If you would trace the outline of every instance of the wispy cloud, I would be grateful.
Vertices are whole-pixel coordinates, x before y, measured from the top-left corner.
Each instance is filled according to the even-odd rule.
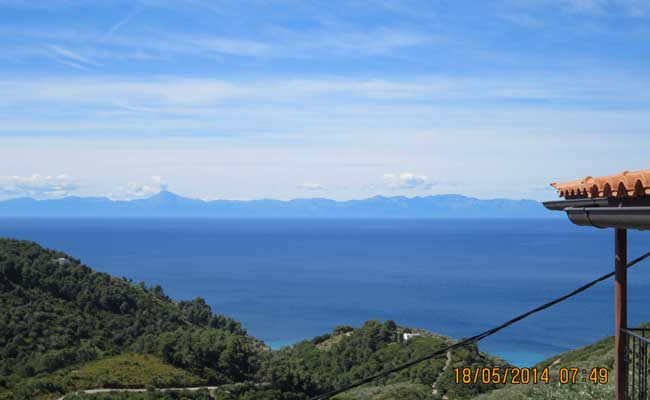
[[[430,33],[392,28],[381,28],[370,30],[351,30],[347,29],[335,30],[320,30],[304,32],[276,29],[276,38],[273,44],[274,49],[278,55],[297,57],[313,57],[317,55],[336,53],[355,56],[362,55],[388,55],[401,49],[419,47],[433,42],[440,39]]]
[[[333,30],[320,29],[311,31],[295,30],[277,27],[271,29],[264,35],[264,39],[255,39],[218,35],[194,34],[158,34],[159,39],[131,37],[116,38],[114,43],[127,48],[135,46],[168,55],[181,54],[190,54],[208,56],[223,54],[246,56],[282,58],[321,58],[336,55],[352,56],[357,57],[361,55],[388,55],[401,49],[421,46],[437,39],[428,33],[398,29],[381,28],[368,31],[351,29]]]
[[[614,76],[611,72],[607,78],[600,76],[549,76],[498,78],[461,78],[445,76],[419,77],[398,80],[332,79],[327,78],[305,79],[266,79],[243,82],[238,80],[196,79],[168,77],[141,79],[129,79],[109,77],[88,79],[84,78],[0,81],[0,87],[7,96],[0,98],[0,107],[22,107],[32,104],[59,106],[64,105],[81,105],[102,110],[144,112],[185,113],[189,116],[197,116],[192,110],[213,112],[216,107],[250,107],[280,105],[320,104],[336,109],[338,104],[371,106],[418,107],[425,105],[442,105],[446,107],[487,106],[501,105],[546,108],[569,108],[601,109],[605,104],[609,108],[629,108],[646,109],[650,107],[650,93],[639,88],[650,88],[650,79],[635,77]]]
[[[362,30],[349,28],[338,30],[317,29],[309,31],[293,30],[281,27],[270,28],[265,34],[253,38],[230,34],[217,34],[156,30],[143,34],[138,32],[122,33],[122,28],[141,12],[141,8],[135,8],[104,32],[57,29],[44,31],[3,28],[4,32],[15,40],[37,40],[43,42],[56,43],[45,46],[58,62],[72,64],[82,67],[97,66],[99,58],[107,62],[115,59],[128,59],[139,61],[182,58],[191,55],[200,59],[209,59],[225,55],[247,57],[261,57],[279,59],[317,59],[335,56],[356,57],[364,55],[387,56],[402,49],[415,48],[431,43],[438,39],[429,33],[395,28],[379,28],[371,30]],[[42,57],[42,53],[34,49],[30,52],[23,52],[23,56]],[[5,46],[4,52],[12,49]]]
[[[604,7],[608,4],[608,0],[562,0],[561,2],[566,4],[571,10],[579,12],[586,12],[591,13],[602,12]]]
[[[137,6],[130,11],[121,19],[114,24],[110,28],[106,33],[104,37],[109,38],[116,32],[124,26],[133,18],[139,13],[141,12],[141,8]]]
[[[299,143],[319,137],[345,137],[352,134],[368,136],[389,131],[400,137],[416,132],[434,131],[451,135],[474,131],[495,131],[523,134],[575,131],[586,132],[638,132],[650,122],[650,91],[639,89],[650,86],[650,82],[634,77],[616,77],[612,74],[606,78],[592,77],[555,77],[475,79],[451,77],[424,77],[396,80],[324,79],[289,79],[233,81],[163,77],[144,80],[107,77],[0,81],[0,111],[3,115],[0,134],[6,135],[31,134],[41,136],[67,135],[117,137],[207,136],[238,140],[256,140]]]
[[[70,50],[64,47],[57,45],[51,45],[47,47],[51,52],[53,58],[62,64],[73,67],[79,69],[83,69],[89,66],[98,66],[98,63],[76,52]]]
[[[34,174],[30,176],[0,176],[0,196],[5,197],[31,197],[39,199],[63,197],[78,189],[79,185],[75,179],[68,175],[64,174],[54,176],[50,175],[44,175]]]
[[[598,14],[622,12],[629,16],[636,17],[640,17],[647,16],[650,11],[650,2],[643,0],[558,0],[566,5],[570,9],[577,12],[585,13]]]
[[[524,0],[515,2],[509,2],[519,8],[535,7],[533,8],[548,7],[557,7],[567,12],[578,14],[598,16],[608,14],[614,15],[621,14],[631,17],[645,17],[649,15],[650,11],[650,3],[645,0]]]
[[[206,54],[204,55],[225,54],[244,56],[258,56],[271,55],[273,52],[273,46],[265,42],[250,40],[217,36],[199,35],[178,35],[174,36],[170,36],[168,42],[155,44],[151,47],[171,55],[176,52],[181,53]]]

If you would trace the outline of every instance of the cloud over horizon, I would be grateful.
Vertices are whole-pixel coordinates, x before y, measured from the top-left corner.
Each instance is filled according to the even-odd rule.
[[[431,182],[427,176],[414,174],[410,172],[404,172],[397,174],[389,173],[383,175],[384,184],[391,190],[408,190],[417,189],[430,190],[435,186],[435,182]]]
[[[47,199],[64,197],[79,188],[77,181],[71,176],[64,174],[57,175],[55,176],[34,174],[30,176],[0,176],[0,198],[25,197],[31,197],[37,199]]]
[[[130,200],[146,198],[153,196],[163,191],[167,191],[169,187],[166,181],[161,176],[152,176],[149,182],[145,183],[129,183],[124,186],[119,186],[115,191],[108,194],[107,197],[113,200]]]

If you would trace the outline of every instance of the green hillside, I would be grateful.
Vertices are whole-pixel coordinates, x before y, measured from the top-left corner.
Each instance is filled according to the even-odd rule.
[[[169,365],[184,370],[190,383],[201,381],[212,384],[223,384],[252,379],[259,366],[259,359],[265,348],[260,342],[248,336],[237,321],[212,313],[209,306],[201,299],[176,303],[167,298],[160,287],[150,288],[95,271],[63,253],[45,249],[31,242],[2,239],[0,243],[0,365],[0,399],[31,399],[65,393],[76,388],[75,379],[54,379],[52,374],[59,376],[73,367],[86,364],[87,368],[93,368],[89,362],[124,353],[150,354]],[[106,384],[106,382],[87,382],[91,387]]]
[[[277,387],[284,391],[291,391],[298,388],[300,392],[315,395],[323,391],[337,388],[419,357],[425,356],[451,344],[453,339],[420,331],[421,336],[406,341],[398,340],[405,329],[392,322],[367,321],[361,328],[338,327],[332,333],[273,352],[263,362],[260,372],[264,381],[274,382]],[[430,399],[433,383],[437,390],[437,398],[448,395],[458,399],[468,398],[477,393],[494,389],[497,386],[460,386],[453,383],[452,368],[457,365],[476,366],[506,366],[505,362],[479,352],[475,346],[449,352],[448,357],[425,362],[387,378],[381,382],[382,386],[398,384],[402,393],[428,393]],[[365,399],[370,398],[362,391],[339,397],[341,399]]]
[[[607,337],[590,345],[552,357],[536,365],[539,368],[549,367],[551,374],[551,383],[547,384],[541,383],[534,385],[509,385],[503,388],[478,397],[474,400],[522,400],[526,399],[541,400],[569,399],[584,400],[610,400],[614,398],[614,337]],[[609,380],[607,384],[595,384],[591,382],[579,382],[563,385],[559,384],[557,375],[560,368],[577,368],[589,371],[593,368],[600,368],[605,366],[609,371]]]
[[[76,388],[100,387],[105,388],[115,387],[132,388],[142,388],[151,385],[157,387],[177,387],[206,385],[206,381],[183,370],[164,363],[157,356],[127,353],[105,358],[84,364],[64,375],[64,379],[71,380]]]
[[[150,287],[94,271],[68,255],[43,248],[32,242],[0,239],[0,400],[57,399],[68,393],[67,398],[88,399],[202,399],[235,400],[304,400],[438,350],[455,342],[450,338],[400,326],[391,321],[368,321],[360,327],[339,326],[331,332],[273,352],[261,342],[249,336],[237,321],[214,313],[202,299],[176,302],[168,298],[160,287]],[[559,387],[551,385],[525,386],[459,385],[454,382],[453,367],[506,367],[506,362],[478,351],[476,346],[453,350],[444,357],[423,363],[377,382],[337,396],[338,400],[366,400],[471,399],[484,400],[509,399],[604,398],[612,390],[611,385],[590,386],[570,385]],[[611,337],[591,346],[557,356],[538,366],[550,366],[554,372],[561,366],[582,367],[611,367],[613,362]],[[130,389],[143,390],[138,393],[80,393],[87,389]],[[212,390],[158,391],[153,388],[201,388],[218,387]],[[405,332],[417,334],[408,340],[402,339]]]
[[[78,400],[212,400],[214,399],[209,390],[203,389],[194,391],[186,390],[162,391],[157,391],[151,388],[141,393],[113,392],[111,393],[87,394],[82,393],[74,396],[70,396],[71,399]]]

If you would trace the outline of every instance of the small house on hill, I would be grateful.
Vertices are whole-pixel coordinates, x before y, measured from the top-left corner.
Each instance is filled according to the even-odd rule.
[[[404,342],[405,342],[415,337],[417,337],[422,336],[418,333],[411,333],[405,332],[402,334],[402,338]]]
[[[70,263],[70,260],[64,257],[60,257],[62,258],[57,258],[52,260],[59,265],[66,265]]]

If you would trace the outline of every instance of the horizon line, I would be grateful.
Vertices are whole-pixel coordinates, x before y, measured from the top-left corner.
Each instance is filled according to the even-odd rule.
[[[400,195],[388,196],[379,194],[369,197],[341,200],[325,197],[299,197],[288,199],[281,199],[268,197],[264,197],[249,199],[206,198],[188,197],[168,190],[162,190],[148,197],[137,197],[124,199],[116,198],[111,198],[110,195],[92,195],[86,196],[72,195],[68,195],[60,197],[44,198],[38,198],[27,196],[13,197],[0,199],[0,203],[14,200],[31,200],[39,202],[44,201],[53,201],[71,199],[101,199],[113,202],[123,202],[125,203],[153,199],[162,195],[169,194],[175,197],[207,203],[222,201],[231,202],[246,202],[265,201],[290,202],[304,200],[323,200],[340,203],[358,201],[364,201],[378,198],[389,199],[401,198],[410,200],[437,197],[448,197],[457,196],[472,200],[487,201],[507,200],[510,201],[532,201],[538,203],[542,203],[542,201],[528,198],[509,198],[505,197],[481,198],[458,193],[447,193],[424,195],[414,195],[416,196]]]

